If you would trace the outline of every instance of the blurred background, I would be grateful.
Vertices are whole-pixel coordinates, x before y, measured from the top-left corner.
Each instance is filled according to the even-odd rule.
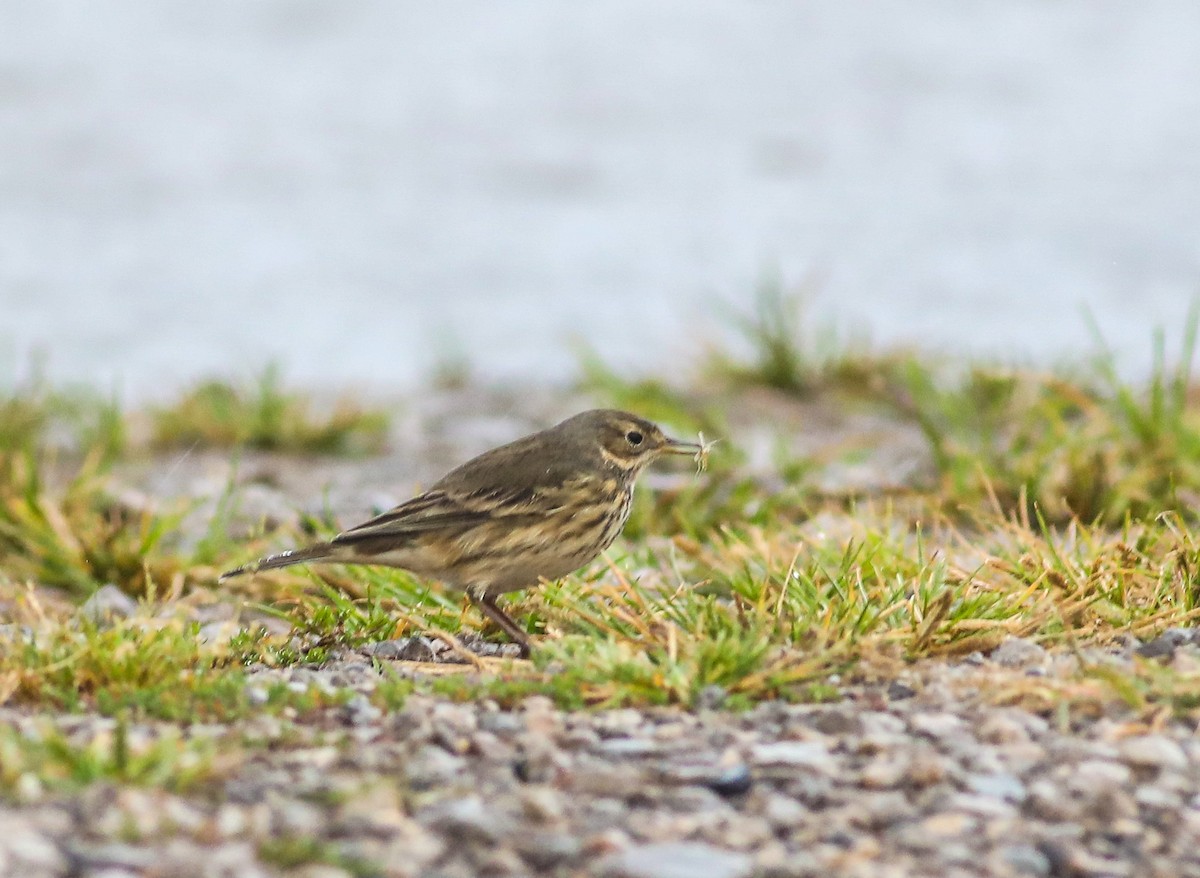
[[[704,345],[732,343],[731,313],[748,311],[763,284],[803,291],[810,322],[881,348],[896,345],[1042,365],[1081,359],[1095,348],[1088,313],[1127,373],[1147,368],[1155,326],[1177,345],[1200,286],[1200,5],[1190,2],[772,2],[405,2],[325,0],[182,3],[8,1],[0,13],[0,383],[39,362],[52,380],[97,382],[131,397],[154,397],[207,374],[237,376],[277,359],[293,383],[387,391],[419,386],[440,363],[465,358],[480,379],[562,381],[574,374],[579,342],[621,368],[664,373],[693,363]]]

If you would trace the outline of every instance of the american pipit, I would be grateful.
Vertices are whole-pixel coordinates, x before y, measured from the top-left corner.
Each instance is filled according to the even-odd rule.
[[[223,574],[223,578],[301,563],[347,563],[400,567],[460,590],[519,645],[524,656],[530,651],[527,636],[496,603],[498,595],[564,576],[588,563],[615,540],[628,518],[635,480],[647,465],[662,454],[702,455],[706,447],[668,438],[657,425],[634,415],[616,410],[594,410],[578,414],[553,427],[481,454],[447,474],[426,492],[321,544],[271,555]]]

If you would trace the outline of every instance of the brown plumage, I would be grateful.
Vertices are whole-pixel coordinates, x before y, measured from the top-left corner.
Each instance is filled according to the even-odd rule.
[[[662,454],[698,454],[702,446],[667,438],[656,424],[618,410],[593,410],[574,416],[553,427],[481,454],[450,472],[426,492],[321,544],[271,555],[223,574],[223,578],[302,563],[345,563],[396,566],[436,580],[465,593],[528,654],[528,639],[495,602],[498,595],[564,576],[588,563],[615,540],[627,519],[635,480],[648,464]]]

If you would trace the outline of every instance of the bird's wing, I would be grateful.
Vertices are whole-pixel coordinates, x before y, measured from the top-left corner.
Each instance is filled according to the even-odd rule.
[[[533,492],[528,490],[511,492],[496,491],[478,492],[464,495],[435,489],[412,499],[364,523],[347,530],[334,538],[333,544],[347,544],[384,537],[397,538],[414,537],[425,533],[469,527],[487,519],[526,512],[526,504],[533,499]]]
[[[491,518],[553,513],[559,504],[547,500],[558,494],[578,476],[578,455],[558,453],[547,460],[547,453],[539,433],[484,453],[453,470],[431,487],[429,491],[335,537],[333,544],[346,544],[378,539],[402,539],[436,531],[470,527]]]

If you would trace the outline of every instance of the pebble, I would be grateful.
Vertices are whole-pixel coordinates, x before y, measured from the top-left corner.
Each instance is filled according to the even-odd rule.
[[[584,795],[618,799],[629,799],[641,793],[646,787],[646,779],[641,772],[630,766],[615,769],[609,765],[601,763],[577,768],[571,772],[568,781],[572,793],[576,795]]]
[[[967,788],[980,796],[999,799],[1016,804],[1022,803],[1027,795],[1025,784],[1018,778],[1013,775],[1004,773],[978,774],[968,775],[965,781]]]
[[[724,706],[728,696],[726,689],[718,685],[711,684],[702,688],[695,697],[694,704],[695,709],[699,711],[715,711]]]
[[[989,713],[976,728],[976,734],[979,740],[987,743],[998,744],[1023,744],[1029,742],[1031,738],[1026,724],[1009,712],[994,711]]]
[[[643,738],[610,738],[599,741],[593,749],[601,755],[619,759],[626,758],[634,758],[650,756],[661,752],[663,748],[657,741]]]
[[[372,703],[368,697],[360,693],[354,696],[342,706],[342,716],[348,724],[358,726],[371,725],[378,722],[382,717],[383,711]]]
[[[100,625],[110,624],[117,620],[131,617],[137,612],[138,604],[134,599],[113,584],[105,584],[99,588],[79,607],[80,616]]]
[[[1157,734],[1132,737],[1122,740],[1118,747],[1121,758],[1127,763],[1138,768],[1146,768],[1164,770],[1181,770],[1187,767],[1188,759],[1180,744],[1166,736]]]
[[[454,840],[494,846],[500,843],[511,829],[511,821],[493,805],[486,804],[478,795],[440,802],[418,812],[416,818],[422,825]]]
[[[1122,787],[1130,783],[1133,776],[1127,767],[1119,763],[1096,759],[1091,759],[1063,769],[1066,776],[1068,789],[1081,794],[1092,795],[1098,792]]]
[[[8,862],[12,875],[36,874],[65,875],[68,870],[68,858],[56,843],[33,828],[27,820],[0,812],[0,823],[4,828],[0,838],[0,863]]]
[[[1172,658],[1176,651],[1182,647],[1196,644],[1196,630],[1189,628],[1170,628],[1152,640],[1141,643],[1135,649],[1136,654],[1144,658]]]
[[[1020,876],[1035,876],[1035,878],[1045,878],[1051,874],[1051,863],[1049,858],[1038,848],[1028,845],[1009,845],[1001,849],[999,853],[1005,864]]]
[[[369,644],[363,648],[364,653],[373,657],[386,660],[420,662],[433,662],[444,649],[437,649],[435,645],[446,646],[439,640],[422,636],[413,636]]]
[[[945,739],[961,731],[964,725],[962,719],[953,714],[941,712],[943,713],[922,713],[913,715],[909,720],[909,727],[914,734],[938,741]]]
[[[781,741],[756,745],[751,752],[751,761],[757,766],[765,768],[777,768],[804,769],[823,774],[830,774],[836,769],[837,759],[823,743],[815,741]]]
[[[722,770],[714,776],[702,782],[704,786],[723,797],[739,796],[748,792],[753,784],[753,776],[748,766],[742,762]]]
[[[1000,798],[968,793],[956,793],[946,800],[945,805],[949,808],[982,818],[989,818],[1008,819],[1016,816],[1017,810],[1014,805]]]
[[[803,823],[809,814],[808,809],[794,799],[783,795],[775,795],[769,796],[762,810],[762,815],[777,832],[791,830]]]
[[[451,754],[441,747],[427,745],[420,748],[412,757],[405,761],[402,770],[408,782],[414,789],[421,790],[430,789],[449,782],[457,777],[463,772],[465,763],[461,757]]]
[[[582,851],[582,842],[570,833],[562,832],[532,831],[519,833],[514,837],[513,842],[517,852],[529,865],[538,870],[549,870],[568,862],[577,861]]]
[[[593,873],[597,878],[749,878],[754,868],[753,859],[744,853],[729,851],[706,844],[690,842],[667,842],[634,847],[610,855],[598,861]]]
[[[1042,663],[1048,657],[1045,649],[1033,641],[1024,638],[1014,637],[1008,637],[991,653],[990,657],[993,662],[1007,668],[1023,668]]]
[[[813,727],[823,734],[833,737],[853,736],[862,733],[862,722],[860,716],[852,710],[838,707],[821,711],[813,719]]]
[[[705,763],[696,764],[686,763],[669,763],[659,768],[658,775],[664,783],[702,786],[722,796],[741,796],[753,787],[753,774],[748,765],[742,762],[737,762],[731,765],[723,767],[719,764]]]

